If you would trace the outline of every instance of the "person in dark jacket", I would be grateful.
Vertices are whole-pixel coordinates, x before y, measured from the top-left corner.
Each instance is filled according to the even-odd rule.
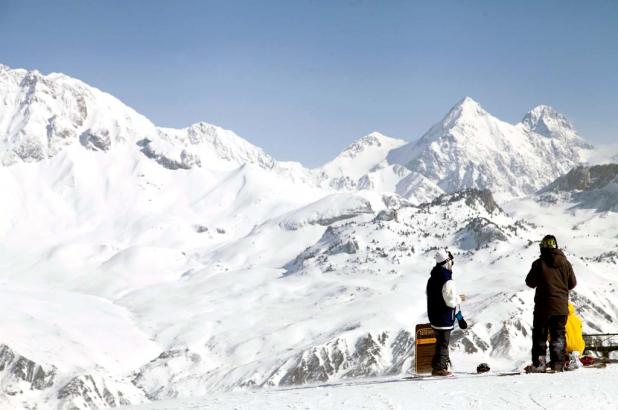
[[[455,283],[452,278],[452,271],[454,260],[452,254],[445,249],[441,249],[436,252],[435,256],[436,264],[431,271],[431,275],[427,283],[427,308],[429,320],[436,336],[436,349],[432,361],[432,375],[441,376],[447,376],[451,374],[449,370],[450,359],[449,356],[449,344],[450,334],[454,327],[455,316],[455,309],[461,302],[461,297],[457,294]]]
[[[533,325],[532,336],[532,364],[526,367],[526,372],[545,372],[547,368],[546,357],[548,332],[551,338],[550,347],[550,368],[554,371],[562,371],[564,366],[564,355],[566,344],[565,329],[568,313],[569,291],[576,286],[576,278],[570,263],[562,251],[558,247],[556,238],[552,235],[546,235],[540,243],[540,257],[533,262],[531,269],[526,278],[526,284],[530,287],[535,289]]]

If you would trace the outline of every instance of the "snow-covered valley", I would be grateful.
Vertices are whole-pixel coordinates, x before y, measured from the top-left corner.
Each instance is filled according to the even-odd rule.
[[[0,407],[81,409],[145,403],[155,409],[154,401],[176,399],[159,408],[191,407],[191,397],[209,395],[220,401],[203,404],[206,408],[239,407],[248,396],[258,400],[249,408],[272,407],[267,400],[299,400],[296,390],[269,392],[291,386],[404,376],[413,365],[413,325],[427,321],[424,290],[436,248],[448,246],[456,256],[455,278],[466,299],[462,307],[470,328],[452,333],[455,369],[470,370],[478,362],[489,362],[495,370],[521,369],[529,360],[533,292],[523,281],[538,252],[537,242],[547,233],[555,234],[573,264],[579,283],[571,298],[584,322],[584,332],[618,332],[618,276],[618,152],[592,146],[579,136],[565,117],[547,106],[535,107],[516,125],[492,117],[470,98],[464,98],[424,135],[410,143],[374,132],[354,142],[334,159],[316,170],[277,160],[235,133],[203,122],[181,129],[161,128],[108,94],[61,74],[48,74],[0,67],[0,367]],[[417,388],[434,397],[432,384],[404,388],[399,385],[375,385],[343,406],[387,408],[369,398],[370,394],[403,396]],[[505,393],[517,379],[495,381]],[[602,373],[589,370],[591,390]],[[308,389],[319,407],[322,390]],[[457,389],[468,389],[473,379],[458,381]],[[532,390],[539,379],[534,375],[526,388]]]

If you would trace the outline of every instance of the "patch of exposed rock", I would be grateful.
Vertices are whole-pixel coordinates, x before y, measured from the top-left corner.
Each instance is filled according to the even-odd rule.
[[[194,167],[201,167],[201,162],[198,156],[189,152],[185,149],[181,150],[178,155],[173,156],[160,151],[152,145],[152,141],[146,138],[137,142],[138,146],[140,146],[143,154],[149,158],[154,160],[162,166],[170,170],[185,169],[190,169]]]
[[[500,227],[488,219],[481,217],[476,217],[469,221],[466,226],[457,233],[457,240],[461,249],[466,250],[479,249],[486,246],[495,241],[507,241],[508,237]]]
[[[557,179],[546,187],[538,192],[543,193],[555,191],[565,191],[569,192],[576,191],[587,191],[604,188],[611,183],[618,183],[618,164],[604,164],[606,165],[585,166],[581,165],[572,169],[571,171]]]
[[[18,354],[6,345],[2,344],[0,347],[0,375],[1,385],[4,386],[4,393],[10,395],[22,394],[24,389],[35,390],[43,390],[51,387],[54,383],[57,369],[53,366],[43,366],[25,357]]]
[[[334,378],[358,378],[385,375],[399,374],[405,371],[412,365],[413,343],[412,335],[408,331],[400,330],[393,339],[389,331],[385,331],[375,336],[370,333],[358,338],[354,344],[350,346],[346,339],[340,338],[321,346],[316,346],[304,351],[285,362],[281,367],[276,369],[273,374],[264,384],[269,385],[298,385],[310,383],[324,382]]]
[[[121,380],[117,381],[94,374],[85,374],[85,375],[74,377],[64,386],[58,392],[57,397],[60,402],[59,409],[63,410],[84,409],[92,409],[111,408],[121,406],[141,403],[147,401],[145,394],[125,380]]]
[[[454,193],[446,194],[440,196],[431,202],[419,205],[420,208],[441,205],[450,205],[456,202],[464,200],[465,204],[473,208],[480,206],[485,209],[488,213],[492,214],[495,212],[503,212],[503,211],[496,202],[490,190],[466,189],[467,190],[459,191]]]

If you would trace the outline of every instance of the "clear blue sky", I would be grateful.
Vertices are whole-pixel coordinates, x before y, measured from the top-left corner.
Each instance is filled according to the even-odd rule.
[[[533,105],[550,104],[568,116],[583,136],[596,144],[618,141],[618,1],[367,1],[161,1],[58,1],[0,0],[0,62],[10,66],[67,73],[114,95],[161,126],[182,127],[203,120],[231,129],[281,160],[298,160],[311,167],[329,160],[353,140],[374,130],[408,140],[417,139],[463,96],[470,95],[497,117],[516,123]]]

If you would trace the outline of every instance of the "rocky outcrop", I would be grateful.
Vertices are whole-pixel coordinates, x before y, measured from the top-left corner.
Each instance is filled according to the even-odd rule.
[[[133,386],[128,380],[120,381],[116,381],[94,374],[86,374],[72,379],[63,387],[58,392],[57,397],[60,402],[59,409],[64,410],[73,410],[111,408],[126,405],[137,404],[147,401],[143,392]]]
[[[56,375],[56,368],[53,366],[44,366],[18,354],[6,345],[2,344],[0,347],[0,375],[1,385],[4,386],[4,393],[10,395],[15,395],[23,393],[25,389],[32,390],[43,390],[51,387],[54,383]]]
[[[189,152],[185,149],[180,150],[178,153],[174,152],[165,152],[161,150],[152,143],[152,141],[146,138],[137,142],[137,145],[141,147],[141,152],[149,158],[154,160],[162,166],[170,170],[185,169],[190,169],[194,167],[201,167],[201,162],[199,157]]]
[[[326,230],[317,244],[306,249],[302,252],[293,260],[289,262],[283,267],[286,271],[285,276],[295,273],[303,269],[306,261],[315,258],[320,261],[324,261],[329,256],[335,255],[343,253],[350,254],[354,254],[359,250],[359,246],[356,240],[345,235],[340,235],[341,230],[330,226]]]
[[[597,165],[589,167],[582,165],[574,168],[566,174],[560,177],[546,187],[539,191],[539,193],[558,192],[589,191],[595,189],[600,189],[605,187],[611,183],[618,183],[618,164],[607,164],[603,165]]]
[[[43,160],[46,156],[46,152],[45,148],[41,142],[33,138],[24,138],[19,145],[18,145],[13,149],[13,153],[20,159],[25,162],[31,162]],[[6,164],[8,165],[16,161],[16,159],[7,159],[10,157],[7,156]]]
[[[374,213],[370,202],[364,198],[350,194],[334,194],[323,198],[297,211],[285,215],[277,219],[279,227],[286,230],[297,230],[307,225],[314,225],[329,226],[344,221],[353,219],[362,215]]]
[[[615,265],[618,264],[618,251],[606,251],[594,257],[584,257],[583,259],[590,262],[603,263],[610,263]]]
[[[165,351],[135,372],[132,377],[132,384],[143,392],[149,400],[157,400],[176,396],[178,392],[175,385],[177,383],[182,384],[178,381],[183,379],[185,375],[176,373],[178,368],[191,369],[197,374],[202,372],[194,368],[202,362],[202,357],[198,354],[186,348],[182,349],[179,348]],[[167,380],[168,384],[161,384],[159,380]],[[188,379],[191,379],[191,370],[188,370]]]
[[[430,203],[421,204],[420,207],[428,207],[440,205],[450,205],[456,202],[464,200],[467,206],[477,209],[483,208],[490,214],[497,212],[503,213],[503,211],[496,202],[490,190],[466,189],[467,190],[459,191],[454,193],[441,195]]]
[[[379,212],[374,219],[374,221],[393,221],[393,220],[397,221],[397,211],[394,209],[386,209]]]
[[[62,374],[55,366],[37,363],[17,353],[8,346],[3,344],[0,348],[0,396],[5,395],[12,408],[56,408],[60,410],[79,410],[109,408],[132,404],[137,404],[148,401],[143,392],[136,387],[127,379],[116,379],[107,374],[102,374],[95,372],[70,378],[64,385],[58,384],[67,378],[67,374]]]
[[[544,202],[551,203],[555,203],[561,200],[567,201],[575,203],[577,208],[594,209],[601,212],[612,211],[618,211],[618,164],[605,164],[588,167],[589,166],[579,166],[573,169],[568,173],[562,176],[538,192],[538,200]]]
[[[509,357],[511,352],[513,352],[515,346],[520,340],[524,340],[529,337],[530,329],[522,323],[521,319],[516,318],[512,318],[502,322],[502,326],[497,332],[493,334],[490,340],[491,350],[492,348],[492,354],[501,357]]]
[[[370,333],[360,337],[351,346],[345,338],[338,338],[324,345],[316,346],[302,352],[289,360],[273,372],[273,376],[267,380],[265,384],[284,386],[323,382],[336,378],[358,378],[384,375],[399,374],[410,368],[413,351],[413,342],[412,335],[404,330],[400,330],[393,339],[389,331],[383,331],[376,336]]]
[[[452,332],[451,339],[451,346],[456,349],[460,349],[468,353],[475,353],[488,351],[490,348],[489,344],[487,343],[475,333],[472,331],[468,331],[456,330]]]
[[[486,218],[478,217],[469,221],[466,226],[457,233],[457,241],[461,249],[466,250],[477,250],[486,246],[495,241],[507,241],[508,238],[504,231],[497,225]]]
[[[91,129],[89,129],[80,135],[80,143],[85,147],[92,150],[109,151],[112,145],[112,140],[110,134],[108,130],[103,129],[97,132]]]

